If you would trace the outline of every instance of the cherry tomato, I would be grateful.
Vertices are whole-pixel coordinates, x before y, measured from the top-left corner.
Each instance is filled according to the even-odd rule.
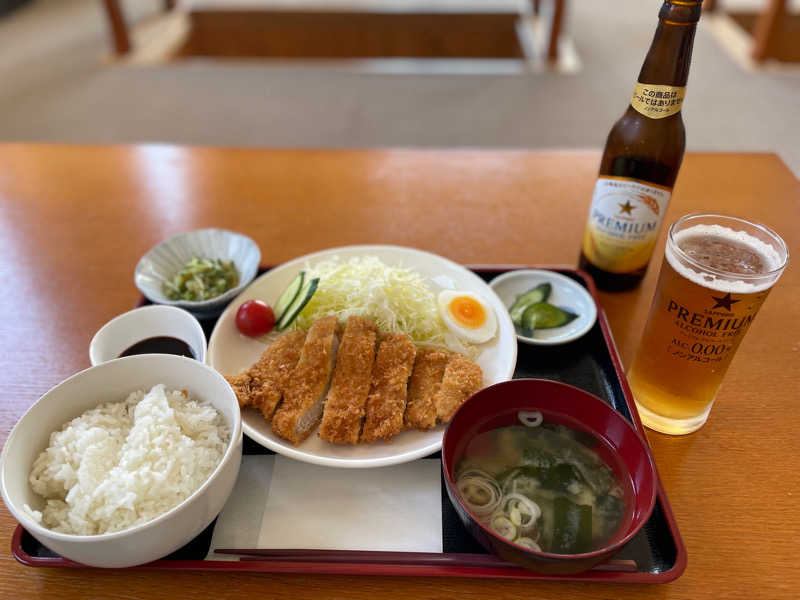
[[[275,316],[271,307],[265,303],[259,300],[248,300],[241,305],[237,311],[235,321],[238,330],[243,334],[252,337],[256,337],[267,333],[271,331],[275,324]]]

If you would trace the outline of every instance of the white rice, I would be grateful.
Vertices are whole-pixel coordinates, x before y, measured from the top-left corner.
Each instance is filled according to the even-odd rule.
[[[231,436],[224,419],[211,404],[190,399],[181,391],[167,391],[160,383],[146,393],[142,390],[131,393],[124,401],[107,403],[85,412],[51,435],[49,447],[35,460],[29,480],[34,491],[47,501],[42,512],[25,507],[34,518],[47,528],[68,534],[91,535],[120,531],[152,520],[180,503],[201,486],[220,462]]]

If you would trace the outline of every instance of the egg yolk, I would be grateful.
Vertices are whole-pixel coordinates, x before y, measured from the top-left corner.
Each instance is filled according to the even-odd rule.
[[[448,306],[448,310],[457,323],[465,327],[473,329],[481,327],[486,322],[486,315],[485,310],[482,305],[472,298],[467,296],[460,296],[452,299]]]

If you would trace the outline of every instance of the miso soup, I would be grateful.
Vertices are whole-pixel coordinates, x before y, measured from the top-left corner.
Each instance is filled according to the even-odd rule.
[[[501,536],[517,544],[531,549],[558,554],[578,554],[601,548],[619,527],[625,514],[625,494],[621,480],[595,450],[611,455],[599,440],[584,432],[556,423],[543,423],[539,413],[528,413],[539,418],[520,418],[526,424],[495,428],[478,434],[470,440],[455,470],[456,482],[462,500],[485,525]]]

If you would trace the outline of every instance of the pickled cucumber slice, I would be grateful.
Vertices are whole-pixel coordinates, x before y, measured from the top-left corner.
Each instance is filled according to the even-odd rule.
[[[560,327],[565,325],[578,317],[578,315],[567,311],[546,302],[538,302],[527,307],[522,315],[521,326],[525,335],[530,336],[537,329],[543,329]]]
[[[516,325],[521,326],[521,322],[522,316],[526,309],[533,304],[546,301],[549,297],[553,286],[549,283],[542,283],[519,296],[517,298],[509,310],[512,320]]]

